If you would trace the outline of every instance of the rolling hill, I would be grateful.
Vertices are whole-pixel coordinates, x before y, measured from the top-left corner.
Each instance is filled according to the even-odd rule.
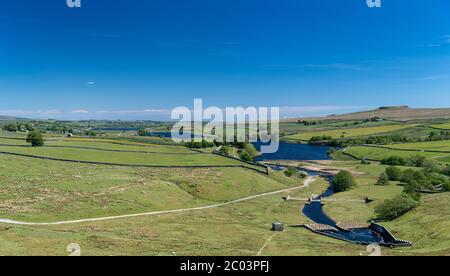
[[[450,118],[450,108],[412,108],[405,106],[398,106],[394,107],[381,107],[377,109],[368,111],[358,112],[339,115],[330,115],[325,117],[305,118],[302,119],[304,120],[363,120],[372,118],[377,117],[385,119],[403,121],[415,120],[430,119],[437,119]],[[290,119],[286,122],[293,122],[299,119]]]

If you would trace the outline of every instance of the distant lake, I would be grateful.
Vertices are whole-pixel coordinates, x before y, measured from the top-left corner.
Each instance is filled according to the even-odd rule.
[[[330,160],[328,153],[330,147],[324,146],[314,146],[307,144],[296,144],[292,143],[280,142],[279,150],[275,153],[267,154],[263,154],[257,157],[257,161],[282,160]],[[261,149],[261,143],[254,143],[254,144],[258,151]]]

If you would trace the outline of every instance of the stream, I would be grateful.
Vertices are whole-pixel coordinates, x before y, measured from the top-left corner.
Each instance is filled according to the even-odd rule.
[[[326,225],[339,229],[336,231],[317,231],[328,236],[347,241],[360,244],[374,244],[386,245],[387,243],[383,237],[383,236],[368,228],[362,229],[355,229],[351,231],[344,231],[336,227],[336,222],[325,213],[321,202],[311,202],[302,208],[301,213],[314,223]],[[295,160],[299,161],[312,160],[331,160],[327,153],[329,148],[322,146],[315,146],[303,144],[297,144],[285,143],[281,142],[279,151],[277,153],[269,154],[263,154],[258,157],[257,161]],[[329,184],[329,188],[315,199],[322,199],[330,197],[334,195],[333,184],[332,186],[333,175],[325,173],[301,169],[301,171],[311,176],[316,176],[324,178]],[[284,170],[284,166],[274,165],[269,166],[275,170]],[[259,150],[260,144],[254,144]]]

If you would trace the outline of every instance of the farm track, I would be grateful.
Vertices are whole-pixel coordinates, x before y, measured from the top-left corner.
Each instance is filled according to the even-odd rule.
[[[188,208],[172,210],[162,211],[158,211],[143,213],[115,216],[75,220],[41,223],[25,222],[7,219],[0,219],[0,223],[8,224],[12,225],[35,226],[50,226],[59,225],[76,224],[83,223],[104,221],[120,219],[132,218],[150,216],[179,213],[211,209],[248,201],[262,197],[269,196],[292,191],[309,187],[316,178],[311,176],[306,178],[303,185],[285,189],[255,195],[246,197],[239,199],[217,204],[209,205],[201,207]]]

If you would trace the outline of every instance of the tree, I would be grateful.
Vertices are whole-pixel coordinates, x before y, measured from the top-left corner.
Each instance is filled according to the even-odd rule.
[[[447,167],[443,168],[441,173],[445,175],[450,176],[450,166],[445,166]]]
[[[291,167],[289,168],[288,169],[284,171],[284,174],[288,177],[292,177],[292,176],[297,174],[298,172],[297,170]]]
[[[18,127],[17,124],[8,124],[4,126],[3,129],[4,130],[10,132],[16,132],[18,131]]]
[[[413,165],[417,167],[422,167],[425,161],[427,160],[425,156],[418,155],[410,157],[410,160],[412,164]]]
[[[249,143],[247,143],[244,148],[245,151],[252,156],[253,160],[258,154],[258,152],[253,144]]]
[[[248,162],[253,162],[254,160],[254,159],[249,153],[244,150],[239,150],[238,152],[240,159],[241,159]]]
[[[230,149],[228,146],[221,146],[219,152],[221,154],[227,156],[229,155]]]
[[[42,134],[39,132],[30,132],[28,135],[26,142],[31,144],[34,147],[40,147],[44,146],[44,140]]]
[[[427,172],[438,172],[440,171],[440,167],[436,161],[434,160],[427,159],[422,163],[422,167],[425,168]]]
[[[390,184],[389,179],[386,173],[382,173],[379,178],[376,184],[379,185],[388,185]]]
[[[146,136],[147,133],[145,129],[139,129],[138,132],[138,136]]]
[[[384,165],[390,165],[394,166],[399,165],[406,165],[406,160],[404,158],[397,156],[393,156],[386,158],[382,160],[381,159],[381,164]]]
[[[334,177],[333,182],[333,188],[336,193],[341,192],[343,192],[349,190],[353,187],[356,186],[356,182],[352,174],[347,171],[342,170]]]
[[[419,206],[419,202],[404,194],[401,194],[392,199],[386,200],[376,207],[375,211],[379,219],[393,220],[399,217],[413,209]]]
[[[410,182],[414,181],[415,177],[415,171],[411,169],[406,169],[408,170],[405,170],[402,177],[401,182],[406,184],[407,183],[412,183]]]
[[[393,166],[389,166],[391,167],[386,168],[386,174],[390,181],[399,181],[402,179],[403,175],[403,171],[397,167]]]

